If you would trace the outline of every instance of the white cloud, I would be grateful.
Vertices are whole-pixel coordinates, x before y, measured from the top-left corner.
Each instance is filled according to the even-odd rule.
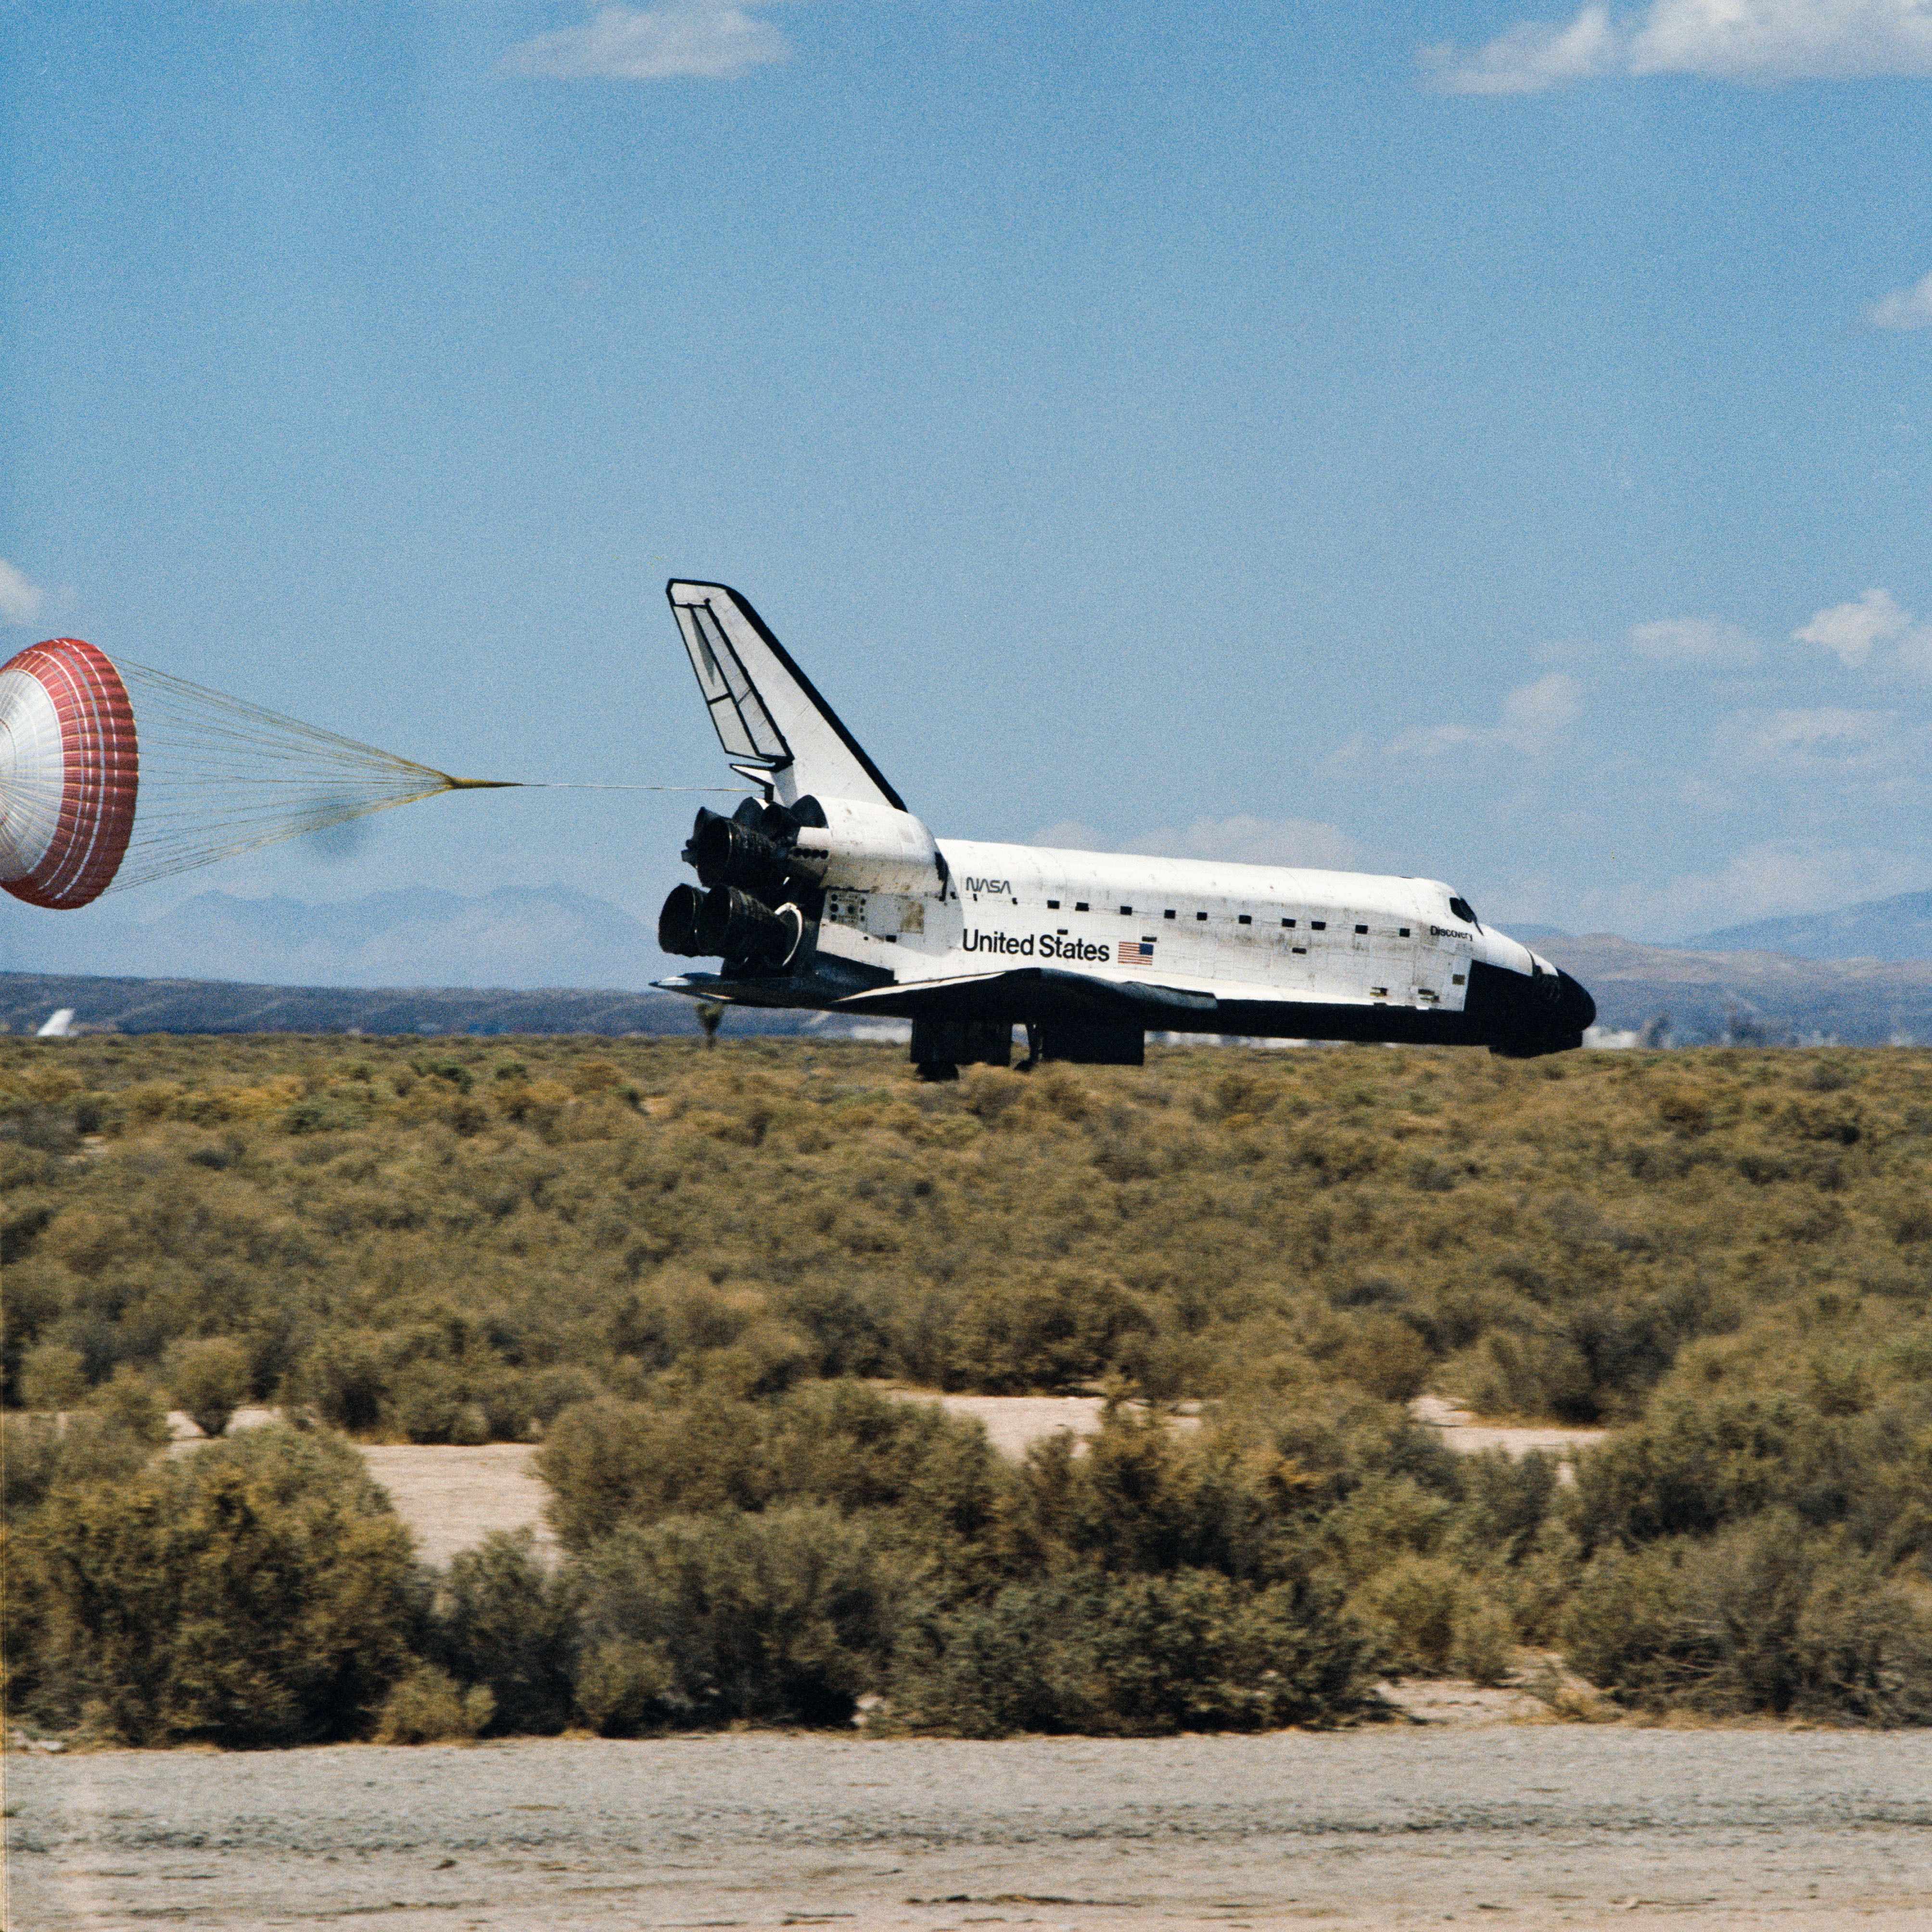
[[[1922,676],[1932,676],[1932,623],[1920,623],[1883,588],[1872,588],[1852,602],[1816,612],[1805,626],[1792,633],[1794,641],[1813,644],[1833,652],[1848,669],[1859,669],[1867,665],[1900,669]]]
[[[1736,716],[1718,733],[1720,750],[1740,765],[1773,772],[1786,778],[1872,776],[1897,771],[1906,760],[1907,737],[1898,712],[1818,706]]]
[[[1183,830],[1164,828],[1142,834],[1133,842],[1132,849],[1155,855],[1252,863],[1330,868],[1346,867],[1355,861],[1360,849],[1352,838],[1330,823],[1302,820],[1266,820],[1243,814],[1222,819],[1196,817]]]
[[[650,80],[684,76],[735,78],[755,65],[784,61],[790,56],[790,44],[770,22],[728,0],[687,0],[658,10],[646,10],[616,4],[600,8],[588,24],[537,36],[512,50],[500,64],[502,70],[521,75],[565,79],[603,78]]]
[[[1567,28],[1526,22],[1514,26],[1473,55],[1464,56],[1450,44],[1425,48],[1420,55],[1424,64],[1436,70],[1432,83],[1441,91],[1463,94],[1516,94],[1542,92],[1555,85],[1615,71],[1620,54],[1617,36],[1604,8],[1586,6]]]
[[[1503,722],[1499,729],[1501,741],[1508,748],[1526,753],[1549,749],[1576,719],[1580,710],[1580,690],[1575,680],[1562,673],[1552,673],[1535,682],[1510,692],[1504,700]]]
[[[1568,26],[1520,22],[1472,54],[1449,45],[1425,48],[1420,56],[1439,90],[1464,94],[1522,94],[1594,76],[1682,74],[1750,83],[1932,74],[1932,0],[1654,0],[1640,12],[1614,19],[1602,5],[1586,6]]]
[[[1238,862],[1330,868],[1346,868],[1358,859],[1360,848],[1348,835],[1330,823],[1295,819],[1269,821],[1243,814],[1223,818],[1195,818],[1184,828],[1155,828],[1116,842],[1082,821],[1061,820],[1035,832],[1031,843],[1057,849],[1112,851]]]
[[[1576,916],[1594,928],[1677,938],[1766,918],[1835,909],[1854,899],[1881,897],[1923,886],[1925,873],[1924,854],[1824,844],[1764,843],[1732,854],[1708,869],[1684,874],[1649,886],[1606,883],[1588,891]]]
[[[1628,640],[1636,654],[1659,662],[1715,668],[1738,666],[1753,662],[1758,650],[1754,639],[1739,626],[1720,620],[1687,618],[1660,620],[1633,627]]]
[[[14,565],[0,558],[0,624],[26,626],[35,622],[46,605],[46,594]]]
[[[1932,273],[1929,273],[1911,288],[1887,293],[1868,310],[1866,319],[1873,327],[1890,330],[1906,331],[1932,327]]]
[[[1110,842],[1104,834],[1084,822],[1064,819],[1035,830],[1028,843],[1053,849],[1070,850],[1102,851],[1111,849]]]
[[[1447,724],[1412,730],[1400,735],[1390,745],[1391,752],[1437,757],[1456,750],[1502,751],[1531,756],[1552,749],[1581,712],[1581,692],[1576,680],[1563,673],[1554,673],[1513,690],[1504,698],[1499,722],[1491,727]]]

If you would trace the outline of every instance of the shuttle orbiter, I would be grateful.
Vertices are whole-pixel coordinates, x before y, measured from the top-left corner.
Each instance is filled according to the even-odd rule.
[[[910,1019],[913,1059],[927,1077],[949,1078],[962,1061],[1008,1064],[1014,1025],[1025,1026],[1030,1058],[1138,1065],[1148,1030],[1478,1046],[1522,1058],[1580,1046],[1595,1007],[1583,986],[1518,942],[1482,926],[1467,902],[1433,880],[938,839],[913,813],[747,602],[723,586],[673,580],[668,593],[713,724],[733,767],[762,790],[730,818],[700,809],[684,854],[701,884],[676,887],[659,916],[658,940],[667,952],[720,958],[722,968],[659,982],[669,990],[723,1001]]]

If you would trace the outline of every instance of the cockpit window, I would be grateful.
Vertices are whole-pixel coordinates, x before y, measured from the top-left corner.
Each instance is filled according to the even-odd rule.
[[[1450,910],[1453,915],[1472,926],[1480,927],[1480,922],[1472,906],[1466,899],[1460,896],[1452,896],[1449,902]]]

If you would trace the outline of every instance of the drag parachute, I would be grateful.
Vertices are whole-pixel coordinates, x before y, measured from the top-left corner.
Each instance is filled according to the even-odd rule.
[[[512,782],[466,780],[101,652],[80,639],[56,639],[28,647],[0,667],[0,886],[29,904],[61,910],[82,907],[107,889],[136,885],[450,790],[506,788]]]
[[[86,904],[111,884],[124,856],[136,817],[140,759],[131,705],[122,679],[105,656],[80,639],[56,639],[28,647],[0,668],[0,882],[14,896],[38,906],[64,910]]]

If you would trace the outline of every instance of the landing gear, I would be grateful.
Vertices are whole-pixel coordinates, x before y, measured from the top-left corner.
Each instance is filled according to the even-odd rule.
[[[1042,1060],[1093,1065],[1142,1066],[1144,1063],[1144,1034],[1142,1029],[1131,1026],[1028,1022],[1027,1026],[1029,1056],[1019,1070],[1027,1071]]]
[[[1009,1023],[914,1019],[910,1055],[922,1080],[956,1079],[961,1064],[980,1064],[1006,1067],[1010,1062],[1012,1028]]]

